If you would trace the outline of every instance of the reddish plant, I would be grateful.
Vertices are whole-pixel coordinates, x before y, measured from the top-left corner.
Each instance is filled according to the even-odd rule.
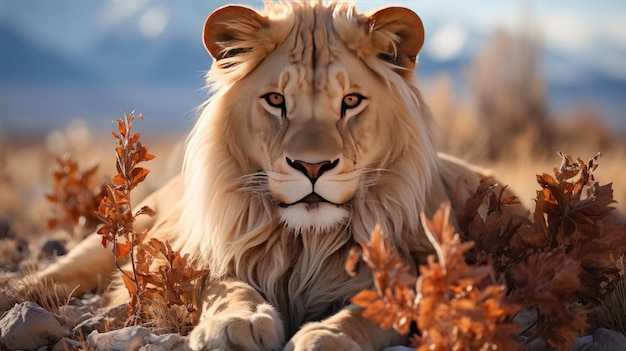
[[[480,184],[475,194],[463,203],[457,201],[457,219],[461,234],[456,234],[449,222],[449,204],[439,210],[431,220],[422,218],[426,234],[437,255],[428,257],[427,264],[419,267],[419,278],[410,275],[397,254],[377,229],[373,233],[370,243],[362,244],[363,260],[373,272],[375,290],[365,290],[355,296],[351,302],[364,307],[363,315],[385,328],[393,328],[402,333],[406,333],[411,322],[416,322],[420,333],[413,336],[411,345],[421,350],[480,350],[491,347],[509,350],[522,348],[517,342],[519,327],[511,323],[511,319],[522,307],[536,312],[536,319],[529,329],[522,331],[528,341],[538,338],[557,350],[566,350],[576,337],[584,334],[589,326],[588,315],[593,305],[599,302],[618,275],[618,268],[613,259],[626,252],[626,227],[608,220],[613,201],[611,184],[599,186],[593,175],[598,165],[599,153],[587,162],[559,153],[562,159],[561,165],[554,169],[554,177],[546,173],[536,176],[541,189],[537,192],[536,207],[530,218],[506,212],[506,207],[517,203],[517,198],[508,194],[506,187],[499,187],[493,180],[487,179]],[[352,251],[347,264],[350,273],[358,262],[358,251]],[[495,284],[501,276],[506,284]]]
[[[57,156],[56,161],[56,167],[53,171],[53,188],[50,194],[46,194],[46,199],[55,206],[54,217],[49,220],[47,224],[49,229],[54,229],[61,228],[70,233],[76,235],[81,232],[78,227],[81,222],[81,228],[92,229],[99,223],[96,210],[106,191],[102,183],[97,177],[98,165],[95,165],[83,171],[80,170],[77,162],[69,157],[62,158]],[[80,219],[85,219],[82,223]]]
[[[429,255],[427,264],[419,267],[420,273],[419,278],[410,274],[397,253],[382,235],[379,228],[373,231],[370,243],[362,244],[362,259],[373,273],[375,290],[363,290],[350,301],[365,308],[362,314],[384,328],[392,328],[401,333],[408,333],[411,322],[416,322],[421,334],[412,335],[411,345],[419,350],[476,350],[494,347],[509,350],[516,346],[514,337],[520,328],[511,322],[511,318],[519,309],[518,305],[507,302],[505,286],[493,282],[494,273],[491,266],[483,265],[471,266],[465,263],[464,255],[474,243],[462,243],[449,222],[450,207],[448,203],[438,211],[432,220],[423,219],[427,227],[428,238],[435,249],[436,255]],[[358,250],[352,250],[347,266],[349,272],[353,272],[359,257]]]
[[[116,140],[116,167],[118,172],[113,178],[113,182],[106,185],[107,193],[98,207],[97,215],[103,224],[96,232],[102,236],[102,244],[105,248],[110,244],[114,253],[116,265],[121,272],[124,284],[129,292],[130,300],[128,307],[131,323],[149,320],[155,303],[166,308],[174,306],[183,306],[191,316],[188,323],[193,323],[198,316],[192,302],[192,282],[202,276],[207,275],[207,270],[194,270],[188,261],[188,255],[181,256],[179,252],[173,250],[168,242],[164,243],[154,237],[144,244],[147,231],[136,232],[132,224],[139,215],[155,215],[154,211],[148,207],[144,207],[132,213],[131,192],[139,183],[143,182],[149,173],[148,169],[136,165],[154,158],[141,143],[139,133],[132,133],[132,127],[135,117],[134,112],[129,115],[124,114],[124,120],[118,120],[118,132],[110,133]],[[122,269],[119,264],[119,260],[130,256],[131,270]],[[141,114],[137,117],[143,119]]]

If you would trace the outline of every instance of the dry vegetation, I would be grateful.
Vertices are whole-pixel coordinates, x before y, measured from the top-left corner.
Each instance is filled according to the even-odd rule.
[[[577,337],[603,326],[615,326],[624,320],[621,315],[611,317],[608,306],[616,303],[615,309],[621,312],[624,306],[622,256],[626,249],[626,226],[611,216],[613,202],[611,184],[600,185],[592,175],[598,166],[596,155],[587,162],[561,154],[562,162],[553,172],[537,175],[536,205],[530,217],[507,212],[507,207],[517,203],[517,196],[505,196],[505,189],[486,179],[468,200],[452,199],[458,211],[455,218],[450,218],[450,204],[446,204],[430,219],[422,217],[427,236],[434,249],[426,264],[419,267],[419,276],[413,276],[378,228],[372,234],[370,242],[361,244],[362,253],[352,250],[345,267],[352,276],[361,256],[368,269],[373,272],[375,290],[363,290],[351,302],[364,307],[363,315],[385,328],[393,328],[402,333],[408,332],[410,323],[415,322],[419,331],[412,338],[412,345],[419,350],[480,350],[493,349],[514,350],[536,339],[558,350],[567,350]],[[514,318],[521,311],[535,315],[527,325],[520,325]],[[606,294],[610,291],[617,293],[606,299]]]
[[[92,228],[92,220],[85,218],[77,218],[76,213],[65,211],[74,204],[76,211],[86,210],[81,203],[90,202],[83,197],[89,193],[80,188],[100,187],[107,179],[111,179],[116,169],[114,151],[107,131],[91,131],[81,121],[75,121],[63,129],[52,132],[44,138],[11,139],[5,135],[0,137],[0,212],[0,249],[5,246],[16,247],[13,241],[5,242],[1,239],[12,238],[23,239],[23,254],[2,255],[3,264],[22,260],[37,252],[43,241],[51,238],[61,240],[71,246],[91,231],[80,228]],[[134,200],[138,202],[149,193],[155,190],[180,171],[184,135],[153,135],[143,139],[151,146],[151,151],[160,157],[150,162],[151,176],[134,190]],[[63,173],[68,177],[88,174],[90,179],[61,180]],[[73,196],[61,195],[56,191],[60,188],[74,188]],[[66,204],[60,207],[49,199],[58,196],[66,196],[56,200]],[[97,166],[97,173],[89,172]],[[17,255],[21,257],[10,258]]]
[[[600,115],[585,106],[571,106],[570,110],[552,114],[547,104],[546,83],[540,68],[540,39],[530,35],[517,37],[502,29],[495,33],[479,52],[473,63],[466,69],[465,94],[459,96],[454,90],[454,84],[449,76],[443,75],[429,82],[423,82],[426,98],[438,121],[438,131],[437,142],[440,150],[492,169],[497,176],[520,195],[520,200],[528,207],[534,206],[532,199],[536,189],[535,174],[551,169],[559,159],[557,152],[561,151],[573,156],[589,158],[598,152],[602,152],[602,166],[597,173],[598,178],[607,182],[614,181],[616,207],[624,212],[626,200],[626,185],[619,182],[626,166],[626,131],[616,131],[606,128]]]
[[[445,350],[457,344],[468,350],[496,345],[509,350],[514,335],[521,331],[510,320],[523,307],[537,309],[538,327],[526,332],[529,338],[540,337],[561,350],[576,336],[584,335],[589,325],[626,331],[626,283],[618,255],[610,255],[607,245],[616,244],[601,235],[625,228],[597,228],[597,219],[606,218],[608,205],[623,211],[626,200],[626,186],[621,177],[626,171],[626,139],[603,128],[592,111],[574,108],[566,115],[552,116],[547,106],[546,90],[538,61],[540,46],[532,36],[517,38],[502,30],[486,45],[468,71],[467,96],[456,97],[450,77],[443,76],[422,86],[439,124],[439,149],[493,169],[498,178],[520,195],[519,200],[534,211],[534,223],[523,222],[526,232],[516,230],[523,224],[501,221],[501,209],[513,199],[503,199],[487,182],[466,205],[468,212],[457,219],[463,230],[457,235],[449,224],[448,212],[444,209],[429,221],[429,237],[437,252],[420,271],[419,278],[410,274],[379,231],[374,233],[371,243],[362,245],[364,262],[375,272],[375,290],[361,292],[353,301],[366,307],[365,313],[384,326],[408,332],[411,321],[426,327],[412,339],[413,346],[424,349],[435,343]],[[124,170],[113,155],[106,133],[89,131],[82,123],[74,123],[63,130],[51,132],[44,140],[19,140],[0,135],[0,271],[24,271],[45,263],[38,259],[43,243],[52,237],[70,247],[92,229],[96,219],[78,214],[92,211],[87,206],[109,196],[109,202],[102,202],[100,220],[109,220],[109,227],[115,226],[116,211],[128,211],[129,205],[117,191],[133,189],[133,201],[137,201],[179,172],[182,149],[180,136],[152,136],[144,140],[159,157],[150,163],[151,177],[134,163]],[[153,301],[174,285],[185,285],[197,275],[184,276],[184,259],[164,243],[151,241],[137,247],[139,273],[125,272],[127,288]],[[162,322],[166,316],[190,314],[184,292],[179,304],[162,304],[155,319]],[[602,166],[596,171],[597,158],[591,164],[556,154],[559,150],[575,156],[590,157],[602,151]],[[140,272],[156,259],[164,263],[161,276]],[[180,316],[159,328],[184,330],[189,324]],[[102,231],[103,240],[119,251],[117,231]],[[575,206],[589,199],[601,199],[577,213],[558,206]],[[131,307],[130,313],[146,318],[140,303]],[[96,191],[106,178],[115,180],[104,192]],[[132,136],[121,132],[130,125],[124,120],[115,139]],[[122,245],[134,245],[132,228],[126,235]],[[478,218],[478,206],[488,204],[486,218]],[[449,315],[444,324],[435,323],[433,317]],[[586,259],[600,252],[603,258],[600,262]],[[348,264],[351,271],[357,263],[356,252]],[[480,237],[486,233],[496,235],[491,241]],[[582,223],[593,217],[593,229]],[[123,253],[135,252],[133,247],[123,247]],[[478,344],[476,334],[484,338]]]
[[[110,133],[116,140],[115,155],[117,174],[113,175],[112,182],[105,184],[106,192],[98,191],[94,192],[95,196],[86,196],[87,200],[95,201],[98,206],[82,206],[89,209],[94,208],[96,218],[102,223],[97,228],[97,234],[102,236],[102,244],[104,248],[110,247],[114,255],[115,263],[121,274],[122,280],[131,297],[127,307],[129,317],[128,324],[146,324],[157,327],[161,331],[174,331],[184,334],[197,322],[200,313],[193,302],[194,282],[209,271],[192,268],[187,254],[183,255],[173,250],[168,242],[163,242],[156,238],[147,239],[148,229],[138,233],[134,228],[135,219],[140,216],[155,216],[155,211],[146,205],[135,212],[131,196],[135,188],[147,178],[150,170],[137,164],[153,160],[155,156],[150,153],[140,140],[140,133],[131,131],[136,115],[132,112],[117,121],[118,129]],[[171,318],[173,328],[163,328],[163,316],[179,316],[179,319]],[[128,269],[121,267],[119,262],[126,258],[130,261]],[[82,180],[87,175],[91,174],[89,170],[85,173],[77,177]],[[138,118],[143,120],[143,115],[139,114]]]

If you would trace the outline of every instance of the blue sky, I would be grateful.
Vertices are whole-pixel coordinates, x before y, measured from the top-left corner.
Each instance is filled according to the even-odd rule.
[[[412,1],[401,0],[393,2],[366,0],[357,2],[358,8],[367,11],[392,4],[410,7],[422,17],[428,33],[432,39],[438,33],[428,30],[434,27],[429,25],[435,21],[445,22],[462,30],[472,29],[487,32],[497,26],[518,27],[524,10],[528,13],[531,21],[536,22],[538,30],[544,35],[547,45],[559,47],[573,53],[584,55],[619,70],[617,59],[613,57],[605,59],[592,57],[607,55],[593,50],[600,43],[614,47],[623,60],[626,56],[626,0],[573,0],[530,1],[514,0],[500,1],[490,0],[466,1],[462,0]],[[197,25],[214,9],[228,2],[223,1],[187,0],[179,3],[177,13],[171,13],[173,6],[168,1],[132,0],[112,0],[96,2],[98,11],[94,14],[94,5],[91,1],[0,0],[0,21],[20,27],[29,35],[43,44],[78,54],[88,49],[92,38],[103,32],[109,31],[129,20],[137,21],[135,30],[155,39],[164,33],[173,32],[197,33]],[[261,1],[245,1],[241,3],[259,7]],[[620,70],[626,80],[626,63]],[[448,29],[447,34],[456,35],[455,31]]]
[[[609,92],[594,92],[601,98],[597,105],[611,104],[611,120],[626,129],[626,0],[553,0],[547,1],[497,0],[400,0],[393,2],[365,0],[356,2],[357,8],[364,13],[389,5],[399,5],[411,8],[421,16],[426,29],[426,42],[421,55],[435,62],[448,62],[462,56],[471,57],[480,47],[481,43],[495,28],[503,27],[516,31],[531,29],[542,38],[545,50],[552,55],[552,61],[546,63],[544,70],[551,83],[574,86],[585,84],[584,80],[592,74],[609,81],[613,90]],[[156,49],[164,43],[178,41],[198,50],[202,49],[200,32],[205,19],[213,10],[228,3],[227,1],[187,0],[174,2],[170,0],[0,0],[0,29],[9,28],[33,45],[76,63],[89,61],[104,70],[109,63],[109,69],[116,67],[110,61],[115,59],[115,53],[101,63],[94,63],[94,50],[102,50],[103,43],[115,38],[140,38],[144,43],[143,48],[153,47],[157,56],[163,54]],[[20,109],[20,105],[11,106],[13,97],[3,100],[0,95],[0,124],[15,124],[19,116],[11,113]],[[189,68],[199,71],[208,69],[210,58],[202,55],[200,67]],[[197,91],[202,81],[188,81],[185,89]],[[583,101],[587,92],[581,91],[579,96],[570,96],[568,101]],[[262,7],[261,1],[245,1],[241,4]],[[123,77],[126,73],[111,71],[106,75]],[[0,71],[0,88],[4,82]],[[164,93],[169,87],[160,87]],[[4,52],[12,48],[0,48]],[[126,84],[120,80],[119,86]],[[29,87],[24,87],[26,95]],[[191,104],[191,99],[183,103]]]
[[[617,0],[581,1],[566,1],[562,0],[540,1],[463,1],[443,0],[426,2],[411,6],[415,9],[421,6],[421,13],[427,23],[429,18],[441,19],[466,29],[475,28],[487,33],[496,27],[506,27],[513,30],[519,30],[526,14],[526,18],[543,38],[545,47],[561,50],[571,55],[576,55],[605,71],[626,80],[626,1]]]

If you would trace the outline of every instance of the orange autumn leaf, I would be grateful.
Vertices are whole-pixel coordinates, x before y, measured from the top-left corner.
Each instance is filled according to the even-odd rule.
[[[129,254],[131,250],[131,243],[128,241],[124,243],[116,242],[116,257],[119,258],[123,258],[129,255]]]
[[[137,184],[141,182],[146,178],[150,171],[148,169],[140,167],[136,167],[131,170],[131,177],[132,183]]]

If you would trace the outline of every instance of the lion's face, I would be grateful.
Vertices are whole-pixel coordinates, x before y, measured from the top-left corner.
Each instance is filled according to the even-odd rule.
[[[253,155],[253,167],[267,175],[267,192],[276,203],[281,219],[293,229],[308,228],[327,228],[342,222],[348,217],[350,202],[362,182],[363,172],[368,172],[378,159],[376,143],[386,144],[392,133],[380,120],[380,104],[386,94],[375,88],[381,84],[371,84],[378,79],[346,51],[334,62],[313,72],[310,67],[299,62],[289,63],[285,55],[279,51],[274,52],[249,76],[240,82],[245,87],[250,80],[258,83],[249,88],[232,90],[238,95],[247,98],[241,102],[241,115],[245,121],[242,125],[249,129],[244,133],[252,139],[243,140],[247,155]]]
[[[413,107],[406,104],[406,96],[389,84],[389,76],[401,83],[412,73],[415,57],[424,39],[419,18],[409,10],[394,8],[382,10],[369,17],[334,16],[331,10],[316,12],[310,17],[285,16],[281,13],[265,16],[243,7],[227,7],[216,12],[206,21],[205,44],[216,60],[212,74],[234,75],[232,67],[246,67],[244,72],[239,71],[229,87],[223,90],[220,99],[231,102],[225,107],[235,134],[236,146],[246,157],[244,173],[251,181],[254,192],[270,198],[282,222],[297,232],[304,230],[322,231],[349,221],[353,200],[367,190],[378,172],[400,151],[393,147],[395,138],[403,138],[402,123],[390,123],[391,118],[402,121]],[[352,8],[338,6],[342,11],[351,12]]]

